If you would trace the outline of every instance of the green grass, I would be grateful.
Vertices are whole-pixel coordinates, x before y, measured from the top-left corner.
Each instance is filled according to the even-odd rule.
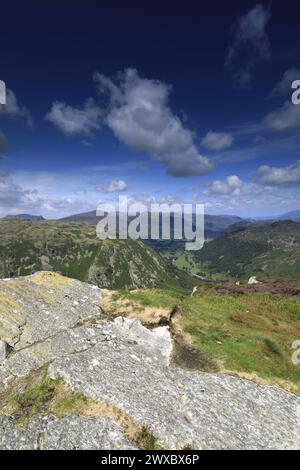
[[[300,387],[300,368],[293,365],[291,359],[292,352],[291,345],[294,340],[300,338],[300,299],[294,296],[274,294],[253,293],[218,295],[213,287],[207,285],[199,288],[194,297],[171,290],[153,289],[141,290],[134,292],[119,292],[120,296],[140,302],[142,306],[162,307],[171,309],[176,305],[180,305],[184,330],[192,337],[194,347],[221,367],[227,370],[248,373],[254,373],[260,377],[273,383],[288,382]]]
[[[145,450],[163,450],[162,446],[159,444],[156,438],[148,427],[144,426],[143,426],[137,434],[134,440],[134,444],[140,449]]]
[[[72,392],[62,397],[57,398],[51,407],[51,411],[57,416],[61,416],[62,417],[74,413],[80,414],[81,410],[87,405],[88,401],[87,397],[83,393],[79,392]]]
[[[45,412],[48,404],[54,396],[56,387],[62,384],[62,379],[53,379],[48,376],[47,375],[46,369],[38,372],[29,373],[25,379],[25,384],[22,390],[12,395],[9,399],[9,404],[12,410],[12,414],[16,416],[18,420],[27,422],[34,414]],[[35,381],[35,375],[38,375],[39,379]]]

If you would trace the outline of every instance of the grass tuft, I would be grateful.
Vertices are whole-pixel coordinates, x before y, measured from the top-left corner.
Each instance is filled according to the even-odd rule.
[[[158,443],[157,439],[156,438],[148,427],[144,426],[136,433],[136,435],[134,439],[134,443],[139,449],[148,450],[162,450],[162,448]]]
[[[282,352],[279,346],[272,340],[268,338],[264,338],[263,340],[265,345],[271,353],[272,353],[281,357],[282,357]]]

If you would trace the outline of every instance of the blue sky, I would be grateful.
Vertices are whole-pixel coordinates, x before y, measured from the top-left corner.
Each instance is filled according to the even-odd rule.
[[[300,207],[300,107],[291,103],[292,82],[300,77],[300,43],[298,19],[294,11],[295,2],[231,2],[162,2],[111,2],[105,6],[93,1],[74,6],[72,2],[44,2],[41,7],[30,1],[21,7],[13,1],[3,7],[0,40],[1,62],[0,77],[7,85],[7,103],[0,106],[0,215],[28,212],[54,218],[95,209],[98,201],[115,200],[119,194],[144,202],[176,201],[205,203],[207,213],[252,216],[277,215]]]

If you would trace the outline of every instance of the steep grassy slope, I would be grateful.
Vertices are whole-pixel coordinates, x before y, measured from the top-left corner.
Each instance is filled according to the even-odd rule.
[[[131,304],[134,304],[134,315],[142,321],[147,318],[146,314],[154,308],[159,312],[162,308],[168,312],[174,311],[175,305],[179,314],[177,322],[187,339],[200,355],[182,353],[180,357],[185,357],[187,367],[192,360],[192,366],[206,369],[225,371],[238,374],[245,377],[263,380],[271,384],[277,384],[300,393],[300,367],[293,365],[291,358],[293,353],[292,342],[300,338],[300,284],[298,280],[298,295],[283,293],[283,289],[278,288],[279,284],[274,284],[276,288],[267,285],[265,292],[256,292],[253,287],[245,285],[240,287],[239,291],[235,291],[234,286],[229,286],[227,293],[224,293],[224,285],[220,286],[209,284],[203,284],[198,290],[193,297],[169,290],[154,289],[129,292],[124,291],[114,293],[113,298],[118,310],[121,310],[123,315],[131,311]],[[122,311],[120,299],[124,301]]]
[[[235,230],[229,231],[221,237],[215,239],[204,245],[203,249],[194,253],[196,263],[199,268],[199,272],[213,274],[222,274],[227,277],[247,277],[251,275],[257,275],[265,277],[283,277],[300,278],[300,222],[283,221],[281,222],[258,222],[239,227]]]
[[[174,268],[150,248],[138,241],[128,240],[109,240],[101,241],[96,237],[95,229],[88,224],[79,222],[59,223],[51,221],[43,222],[37,222],[28,220],[2,219],[0,223],[0,277],[13,277],[30,274],[40,270],[52,270],[77,279],[91,282],[103,287],[132,289],[137,287],[190,286],[194,281],[181,271]]]

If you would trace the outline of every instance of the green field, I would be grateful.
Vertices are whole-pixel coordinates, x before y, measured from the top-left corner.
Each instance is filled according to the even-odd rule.
[[[291,359],[293,351],[291,346],[293,341],[300,338],[300,298],[296,296],[277,294],[250,292],[241,294],[233,293],[220,296],[213,287],[206,284],[199,288],[194,297],[171,290],[151,289],[128,292],[123,291],[116,294],[115,299],[124,298],[128,302],[132,301],[137,302],[143,307],[150,307],[163,308],[171,310],[175,305],[179,305],[184,333],[189,335],[192,339],[193,345],[205,358],[212,370],[225,370],[260,379],[272,384],[278,384],[295,391],[300,391],[300,368],[293,365]]]

